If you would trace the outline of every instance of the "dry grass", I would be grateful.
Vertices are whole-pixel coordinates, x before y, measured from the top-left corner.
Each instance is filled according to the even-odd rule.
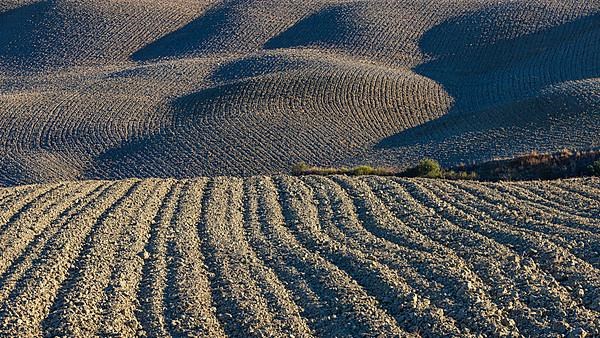
[[[597,175],[597,163],[600,159],[600,150],[578,151],[566,149],[559,152],[551,153],[543,153],[534,151],[527,154],[510,159],[501,159],[473,165],[465,167],[465,169],[477,172],[482,179],[489,180],[549,180],[563,178]]]
[[[353,167],[326,167],[312,166],[305,163],[300,163],[292,166],[291,174],[295,176],[316,175],[324,176],[335,175],[361,176],[366,175],[389,176],[394,176],[400,173],[398,169],[387,167],[375,167],[364,165]]]

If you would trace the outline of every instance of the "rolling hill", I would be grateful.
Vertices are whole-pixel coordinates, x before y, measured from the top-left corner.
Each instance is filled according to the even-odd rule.
[[[431,156],[446,166],[483,162],[489,172],[498,161],[485,161],[532,151],[600,150],[600,0],[0,0],[0,337],[577,337],[600,336],[600,178],[582,178],[548,181],[496,182],[366,176],[287,176],[294,164],[340,167],[366,164],[401,167]]]
[[[343,165],[361,163],[408,165],[427,155],[449,165],[507,156],[531,150],[554,151],[564,148],[598,148],[599,137],[600,7],[599,1],[424,1],[352,1],[330,0],[290,1],[160,1],[75,0],[3,1],[0,5],[0,179],[6,185],[81,179],[120,179],[134,177],[186,178],[216,175],[251,175],[287,172],[292,164],[303,161],[319,165]]]

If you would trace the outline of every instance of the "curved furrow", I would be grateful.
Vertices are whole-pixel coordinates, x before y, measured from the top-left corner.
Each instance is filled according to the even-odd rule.
[[[53,307],[55,311],[48,319],[48,323],[53,323],[51,335],[91,336],[96,334],[97,326],[100,324],[103,312],[100,306],[104,295],[104,291],[110,284],[111,273],[122,233],[133,224],[135,214],[139,212],[144,203],[157,186],[159,182],[147,180],[136,183],[121,200],[98,219],[92,230],[86,237],[77,259],[70,269],[68,277],[58,291],[57,297]]]
[[[585,187],[590,189],[596,192],[600,192],[600,180],[595,179],[591,178],[593,179],[588,179],[584,180],[585,184]]]
[[[36,185],[29,185],[25,186],[20,186],[13,188],[0,188],[0,210],[6,211],[8,209],[16,203],[24,198],[28,194],[36,190],[40,189],[40,187]],[[6,220],[4,215],[0,215],[0,224],[5,224]]]
[[[294,336],[311,337],[315,336],[315,318],[310,315],[311,308],[315,305],[318,295],[313,292],[302,277],[298,274],[297,270],[285,264],[285,257],[274,257],[275,252],[263,233],[261,228],[266,221],[268,211],[265,208],[265,194],[262,189],[261,178],[253,177],[244,181],[244,203],[245,217],[244,236],[253,250],[264,266],[268,268],[277,280],[277,288],[275,297],[279,299],[277,306],[282,316],[292,323],[294,330]]]
[[[283,317],[285,312],[278,308],[276,290],[283,291],[283,287],[272,270],[264,266],[253,250],[248,244],[244,236],[243,193],[243,181],[235,178],[216,178],[211,184],[211,189],[207,201],[205,212],[207,224],[201,224],[201,232],[205,231],[207,246],[210,250],[207,254],[209,269],[216,275],[213,284],[217,298],[217,308],[226,333],[232,336],[280,336],[294,332],[297,327],[289,326],[295,322],[286,322]],[[235,315],[241,313],[247,314],[244,318]]]
[[[362,192],[357,191],[350,179],[346,180],[341,177],[335,179],[346,191],[332,180],[318,177],[310,177],[305,180],[312,188],[318,200],[324,202],[319,205],[322,224],[333,221],[335,225],[346,237],[347,245],[362,251],[378,261],[388,265],[408,277],[411,273],[425,280],[425,284],[414,282],[413,287],[421,294],[427,294],[428,290],[435,289],[428,298],[437,307],[443,310],[444,315],[456,321],[456,326],[462,330],[481,332],[497,333],[506,330],[501,323],[502,315],[484,292],[487,286],[465,263],[450,250],[433,242],[400,222],[389,213],[373,205],[373,201]],[[350,195],[358,194],[362,196],[358,199],[352,199]],[[466,320],[466,318],[477,318],[477,320]]]
[[[196,336],[219,337],[226,336],[218,319],[209,281],[209,275],[205,263],[205,259],[200,249],[200,240],[198,236],[197,226],[200,221],[202,211],[202,202],[207,179],[199,179],[192,181],[186,182],[176,208],[177,212],[173,220],[173,237],[169,244],[169,253],[174,277],[165,290],[170,296],[171,302],[167,304],[173,323],[171,323],[173,336]]]
[[[54,315],[62,310],[58,307],[51,308],[59,290],[74,268],[73,262],[80,253],[87,237],[95,228],[100,220],[106,217],[119,204],[124,202],[129,196],[135,185],[134,181],[122,181],[117,184],[118,188],[103,199],[95,200],[86,207],[84,211],[74,216],[46,245],[11,293],[9,297],[2,305],[0,312],[0,335],[11,336],[41,336],[48,327],[42,323],[49,314]],[[51,324],[59,324],[55,322]]]
[[[552,219],[555,224],[574,228],[575,231],[582,230],[587,232],[600,233],[600,218],[590,214],[594,210],[581,205],[572,205],[583,201],[579,198],[571,196],[570,200],[556,201],[551,201],[546,197],[542,196],[550,193],[550,188],[543,191],[536,190],[534,183],[526,184],[505,184],[483,185],[475,185],[465,182],[461,187],[472,187],[475,189],[485,189],[491,192],[496,192],[493,196],[509,199],[513,202],[517,201],[515,207],[522,204],[527,206],[524,210],[534,212],[543,218]],[[481,198],[486,200],[493,200],[489,195],[482,195]]]
[[[475,208],[487,214],[495,220],[518,228],[542,234],[546,239],[567,250],[576,256],[592,265],[597,269],[600,268],[600,233],[588,231],[589,226],[581,225],[581,218],[573,214],[570,218],[539,209],[534,208],[522,199],[516,199],[509,193],[501,193],[497,190],[485,185],[456,182],[453,186],[460,189],[457,193],[479,200],[478,205],[472,204]]]
[[[13,217],[9,227],[2,233],[0,233],[0,256],[3,258],[0,261],[0,274],[3,274],[17,256],[18,257],[31,241],[37,237],[62,213],[69,208],[72,203],[94,190],[98,183],[93,184],[77,183],[64,185],[64,189],[54,190],[34,200]]]
[[[142,253],[143,263],[141,280],[137,289],[137,297],[139,301],[139,307],[136,314],[137,320],[141,325],[141,329],[149,336],[161,337],[170,336],[172,323],[166,322],[165,317],[167,308],[166,304],[165,293],[168,281],[167,270],[167,247],[169,239],[172,235],[170,225],[175,216],[177,201],[181,193],[181,185],[171,182],[171,186],[151,226],[149,236],[146,240],[146,245]]]
[[[525,232],[495,221],[486,215],[474,210],[464,210],[468,206],[456,200],[456,196],[450,197],[441,193],[442,189],[439,185],[428,189],[424,185],[430,184],[426,179],[403,183],[414,186],[409,191],[414,197],[435,210],[449,220],[461,226],[483,235],[511,249],[517,262],[533,274],[543,274],[555,285],[554,289],[558,296],[561,309],[570,317],[569,321],[589,327],[591,322],[598,316],[598,310],[594,309],[594,295],[591,291],[597,290],[597,276],[588,272],[595,270],[590,265],[575,258],[562,249],[544,239]],[[585,286],[588,292],[583,291],[579,286]],[[433,191],[437,191],[442,196],[437,196]]]
[[[598,201],[598,197],[600,194],[600,186],[588,185],[589,180],[581,180],[576,182],[583,184],[578,184],[568,183],[564,181],[551,182],[550,186],[559,188],[563,191],[567,192],[567,196],[576,198],[572,199],[580,202],[581,199],[585,200],[588,204],[591,210],[589,211],[593,211],[592,216],[600,217],[600,202]],[[560,195],[566,198],[566,197],[564,193]],[[576,195],[574,196],[568,196],[570,195]]]
[[[261,256],[251,242],[252,237],[249,233],[250,229],[256,229],[260,227],[259,215],[257,211],[256,180],[248,179],[244,181],[244,199],[243,203],[244,217],[244,225],[242,228],[243,234],[244,246],[248,246],[248,250],[252,252],[252,256],[260,260],[261,270],[256,272],[258,286],[267,302],[272,312],[276,314],[274,319],[282,331],[290,335],[305,337],[314,336],[314,332],[309,328],[307,322],[300,314],[300,309],[294,301],[284,281],[279,278],[277,274]]]
[[[314,336],[314,332],[310,329],[306,320],[300,315],[301,310],[294,301],[290,292],[287,287],[287,282],[279,278],[276,272],[261,255],[258,249],[253,245],[252,241],[253,235],[249,233],[254,229],[260,229],[260,223],[257,202],[256,181],[252,178],[244,181],[244,223],[243,232],[244,240],[255,257],[259,259],[263,271],[257,279],[258,285],[273,312],[276,314],[275,319],[283,329],[293,336],[304,336],[302,337]]]
[[[410,332],[418,332],[428,335],[441,335],[452,332],[458,335],[461,331],[454,318],[447,314],[434,296],[433,302],[429,295],[425,295],[424,290],[430,287],[430,281],[419,274],[401,254],[395,259],[382,259],[381,252],[374,252],[373,248],[382,246],[377,239],[369,238],[363,241],[358,240],[346,232],[346,219],[334,212],[338,211],[327,192],[322,191],[324,184],[314,190],[314,196],[307,186],[303,186],[295,182],[286,182],[285,191],[292,191],[298,196],[304,195],[309,202],[312,195],[319,202],[317,207],[307,208],[305,218],[315,218],[316,222],[311,233],[306,234],[302,233],[297,234],[303,243],[333,262],[356,280],[365,290],[379,301],[382,307],[392,315],[404,329]]]
[[[558,211],[568,217],[569,215],[576,216],[586,219],[588,223],[594,224],[600,226],[598,220],[600,217],[600,202],[596,199],[581,194],[572,190],[566,190],[566,188],[557,186],[548,182],[515,182],[514,186],[518,186],[529,197],[546,208],[550,213],[554,209],[558,209]],[[570,184],[569,187],[575,184]],[[513,187],[513,184],[508,187]]]
[[[317,336],[375,335],[400,336],[408,335],[397,326],[397,321],[380,308],[380,303],[367,292],[341,268],[333,264],[319,253],[310,250],[298,241],[294,233],[300,228],[311,225],[315,220],[305,219],[300,215],[293,213],[298,210],[285,205],[282,209],[280,192],[270,178],[261,177],[256,187],[258,195],[262,197],[259,201],[259,214],[263,215],[261,234],[255,235],[258,239],[270,244],[263,253],[266,261],[281,267],[277,269],[280,278],[285,279],[300,295],[307,294],[308,302],[300,298],[295,300],[303,303],[304,313]],[[301,280],[296,282],[295,277]]]
[[[33,203],[40,203],[45,201],[50,204],[53,200],[47,197],[55,194],[62,189],[65,189],[65,184],[49,184],[40,186],[39,187],[29,191],[24,195],[17,195],[21,198],[19,198],[6,205],[3,205],[2,211],[0,215],[0,238],[4,236],[4,233],[14,226],[15,221],[21,217],[31,208]]]
[[[97,198],[99,198],[110,188],[112,184],[89,183],[96,187],[87,194],[87,195],[74,201],[69,207],[56,218],[52,220],[51,224],[32,240],[28,244],[23,250],[19,256],[15,258],[5,272],[0,275],[0,304],[5,300],[26,271],[30,269],[32,264],[38,257],[40,253],[48,241],[50,241],[61,228],[89,205]]]
[[[275,224],[283,224],[281,209],[273,210],[277,202],[275,191],[266,188],[267,183],[261,177],[249,178],[246,188],[246,206],[254,219],[250,221],[245,229],[245,234],[249,242],[263,262],[275,272],[290,294],[292,300],[299,308],[298,310],[303,319],[309,327],[310,333],[333,336],[346,323],[340,323],[337,317],[331,318],[335,311],[319,289],[317,284],[310,283],[310,279],[307,279],[304,272],[296,267],[292,258],[297,258],[289,252],[281,249],[274,239],[264,233]]]
[[[411,186],[404,186],[388,179],[372,177],[363,180],[370,186],[373,193],[384,202],[387,208],[406,224],[435,241],[452,249],[469,264],[492,287],[486,290],[499,306],[500,310],[508,315],[515,323],[520,332],[526,335],[530,332],[538,333],[548,331],[550,327],[549,318],[563,318],[568,307],[560,306],[561,299],[553,284],[549,283],[545,275],[524,268],[519,262],[520,258],[509,248],[473,231],[471,227],[460,226],[466,222],[470,222],[470,217],[463,218],[460,223],[455,223],[437,212],[435,208],[416,199],[409,192]]]
[[[120,224],[124,229],[118,241],[119,245],[116,249],[114,261],[109,284],[104,290],[104,297],[102,303],[99,307],[103,315],[96,334],[103,336],[112,336],[131,337],[143,334],[143,329],[137,318],[137,314],[141,310],[138,305],[137,293],[142,279],[142,269],[146,258],[144,249],[150,236],[151,227],[156,225],[153,219],[166,207],[163,203],[165,197],[175,183],[171,181],[162,181],[160,185],[149,191],[150,195],[136,214],[134,214],[130,224]],[[149,336],[154,335],[150,331]]]
[[[597,299],[600,295],[600,271],[589,262],[569,252],[569,247],[563,247],[555,243],[552,236],[541,232],[537,232],[523,227],[516,227],[494,214],[493,205],[485,207],[485,202],[476,196],[471,195],[453,185],[442,182],[438,182],[434,188],[447,193],[443,196],[454,205],[465,212],[479,216],[480,220],[500,229],[497,233],[505,240],[514,239],[513,246],[532,258],[545,270],[550,272],[558,282],[570,288],[574,298],[583,301],[583,305],[600,313],[600,304],[595,304]],[[588,294],[578,292],[583,284],[587,284],[587,290],[581,289]],[[590,260],[595,262],[596,258],[591,255]],[[586,252],[584,257],[589,257]]]

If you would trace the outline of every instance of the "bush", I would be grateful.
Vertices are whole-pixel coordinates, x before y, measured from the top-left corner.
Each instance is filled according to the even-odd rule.
[[[440,164],[436,161],[432,159],[427,158],[420,161],[415,167],[411,168],[404,172],[404,176],[413,177],[436,178],[442,178],[444,172]]]
[[[589,175],[594,176],[600,176],[600,160],[598,160],[589,165],[588,168]]]

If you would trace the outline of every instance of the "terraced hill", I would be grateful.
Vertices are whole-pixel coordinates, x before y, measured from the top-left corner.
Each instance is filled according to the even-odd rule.
[[[600,179],[581,179],[547,182],[489,183],[412,180],[371,177],[274,177],[167,180],[84,181],[0,189],[0,335],[5,336],[284,336],[443,336],[501,335],[548,336],[553,334],[600,335]]]
[[[192,177],[217,175],[252,175],[284,172],[300,160],[319,165],[357,164],[367,161],[377,164],[407,164],[430,155],[448,165],[511,155],[528,150],[553,151],[565,148],[600,148],[600,87],[600,1],[418,0],[351,1],[341,0],[278,1],[252,0],[176,1],[68,0],[0,0],[0,184],[9,185],[79,179],[111,179],[135,177]]]

